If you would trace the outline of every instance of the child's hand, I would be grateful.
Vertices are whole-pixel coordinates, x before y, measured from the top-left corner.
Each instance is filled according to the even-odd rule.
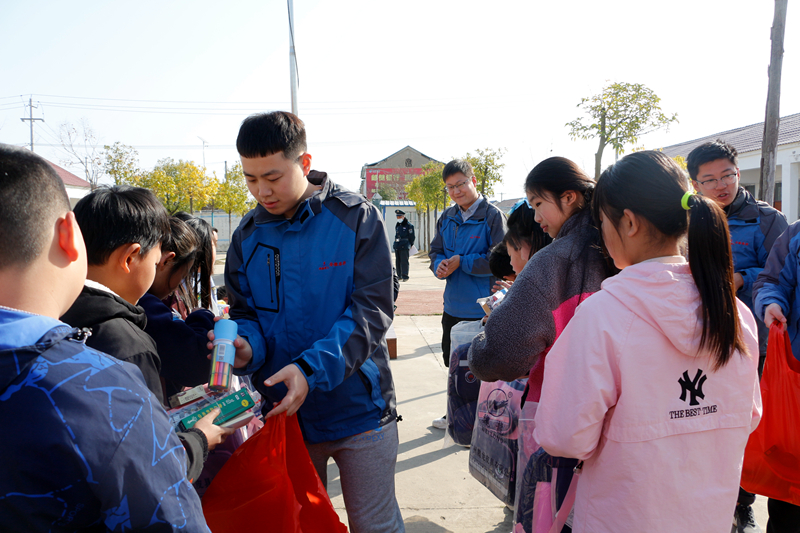
[[[507,281],[497,279],[491,290],[492,294],[500,290],[505,289],[509,289],[513,283],[512,281]]]
[[[265,380],[264,384],[269,387],[273,386],[277,383],[284,382],[288,389],[287,394],[279,404],[274,404],[272,410],[267,414],[265,418],[269,418],[285,411],[288,417],[294,415],[303,403],[309,391],[308,381],[302,371],[294,364],[289,364],[272,376]]]
[[[208,447],[209,451],[213,450],[217,445],[225,441],[227,437],[236,430],[233,428],[223,428],[213,424],[214,420],[218,417],[221,411],[219,408],[215,408],[200,420],[193,426],[203,432],[208,442]]]
[[[779,322],[785,326],[787,321],[786,317],[785,317],[779,304],[773,303],[767,306],[765,310],[764,323],[769,327],[775,321]]]
[[[234,364],[234,368],[242,368],[247,366],[253,358],[252,349],[247,340],[240,336],[237,336],[233,343],[236,350]],[[213,350],[213,341],[215,338],[213,330],[209,330],[207,336],[209,340],[206,347],[210,350]],[[221,317],[215,317],[215,322],[221,319]],[[211,353],[206,357],[211,360]]]

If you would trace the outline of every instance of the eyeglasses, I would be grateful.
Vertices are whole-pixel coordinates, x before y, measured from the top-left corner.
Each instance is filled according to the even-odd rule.
[[[720,180],[723,184],[728,185],[734,183],[739,174],[733,173],[727,174],[718,179],[711,179],[704,181],[697,182],[705,188],[713,189],[717,187]]]
[[[444,187],[443,191],[449,194],[453,193],[455,190],[460,189],[467,185],[471,181],[469,180],[465,180],[453,186],[447,185],[449,186]]]

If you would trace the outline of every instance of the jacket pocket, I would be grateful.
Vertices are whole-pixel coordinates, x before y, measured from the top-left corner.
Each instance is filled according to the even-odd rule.
[[[246,263],[245,270],[247,279],[251,284],[250,288],[256,310],[278,313],[280,310],[280,279],[281,275],[280,252],[278,248],[261,243],[258,243]]]

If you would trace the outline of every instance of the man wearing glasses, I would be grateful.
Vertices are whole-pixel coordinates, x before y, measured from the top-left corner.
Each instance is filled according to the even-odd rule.
[[[739,184],[738,154],[735,148],[720,139],[697,146],[687,157],[687,167],[695,189],[703,195],[714,200],[726,213],[729,227],[734,266],[734,278],[738,297],[753,312],[758,325],[760,350],[759,373],[763,368],[769,329],[757,317],[753,307],[752,287],[759,273],[763,270],[770,251],[775,241],[788,226],[785,216],[765,202],[758,201]],[[751,505],[756,497],[740,488],[739,497],[734,518],[735,530],[741,533],[758,533],[762,531],[755,522]]]
[[[438,278],[446,280],[444,299],[442,348],[445,367],[449,367],[450,351],[450,331],[455,324],[462,321],[473,321],[481,319],[485,314],[476,300],[490,295],[495,279],[491,273],[488,258],[491,248],[502,240],[506,231],[506,216],[501,210],[490,203],[486,197],[479,194],[476,188],[477,182],[470,163],[463,160],[453,160],[446,164],[442,173],[446,191],[455,204],[444,211],[437,222],[437,231],[430,248],[431,269]],[[433,426],[440,429],[446,429],[446,421],[443,417],[433,421]]]

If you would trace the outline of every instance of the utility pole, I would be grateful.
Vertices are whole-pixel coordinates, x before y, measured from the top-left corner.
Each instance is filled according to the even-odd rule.
[[[295,48],[293,14],[293,0],[287,0],[288,8],[290,43],[290,73],[291,95],[291,110],[293,114],[298,115],[297,93],[298,89],[298,83],[297,64]]]
[[[774,202],[774,186],[776,162],[776,154],[780,120],[779,110],[781,77],[786,16],[788,0],[775,0],[775,7],[773,23],[771,30],[771,54],[769,68],[768,90],[762,149],[759,198],[772,206]]]
[[[24,122],[29,120],[30,124],[30,148],[33,153],[34,150],[34,146],[33,123],[36,121],[40,121],[44,122],[44,118],[33,118],[32,113],[33,108],[32,103],[32,96],[29,100],[29,106],[30,113],[29,118],[21,118],[19,119]]]

